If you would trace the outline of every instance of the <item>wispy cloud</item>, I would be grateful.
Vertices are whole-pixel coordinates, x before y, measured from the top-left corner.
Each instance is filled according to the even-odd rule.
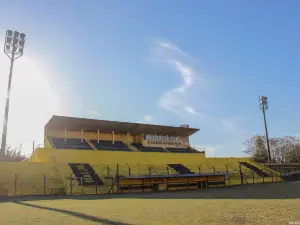
[[[219,144],[225,142],[229,145],[226,141],[231,141],[233,136],[238,138],[239,140],[243,138],[240,120],[236,117],[223,115],[219,113],[219,109],[211,104],[215,93],[217,93],[217,86],[215,85],[218,80],[216,76],[207,76],[198,69],[203,67],[203,64],[200,65],[199,60],[195,59],[187,52],[169,41],[158,41],[151,50],[151,61],[156,63],[166,69],[172,72],[172,74],[177,76],[178,83],[163,92],[163,93],[159,98],[157,103],[158,107],[173,113],[177,116],[177,118],[188,123],[201,127],[207,131],[204,132],[214,134],[218,133],[215,143],[212,143],[212,146],[204,146],[208,156],[214,156],[218,150],[224,148],[219,146]]]
[[[200,151],[205,151],[205,155],[208,157],[216,157],[219,151],[225,148],[222,146],[218,146],[202,145],[195,145],[194,148]]]
[[[143,117],[143,120],[139,121],[137,121],[137,123],[141,123],[152,124],[153,122],[152,116],[151,115],[147,115]]]
[[[87,114],[88,112],[88,115],[99,118],[100,117],[102,116],[101,113],[97,112],[99,111],[93,110],[88,110]]]
[[[189,107],[185,107],[185,110],[189,113],[197,115],[200,115],[200,113],[198,113],[198,112],[193,109],[195,108]]]
[[[231,117],[229,118],[221,119],[221,123],[222,127],[225,132],[232,133],[237,131],[237,124],[243,119],[240,117]]]
[[[198,62],[199,62],[199,61],[186,52],[184,51],[180,48],[172,43],[168,41],[161,41],[159,44],[160,47],[171,50],[172,51],[176,52],[190,59],[191,60]]]
[[[196,76],[198,76],[196,71],[192,66],[191,60],[197,61],[187,53],[177,46],[169,42],[165,41],[163,42],[159,42],[156,47],[157,59],[163,63],[177,73],[181,78],[181,82],[178,86],[168,90],[162,95],[158,102],[158,106],[165,109],[173,112],[179,114],[184,112],[193,114],[198,115],[195,110],[189,110],[193,108],[187,105],[190,105],[185,97],[186,92],[191,88],[194,83]]]
[[[151,122],[152,120],[152,118],[149,114],[148,116],[144,116],[144,121],[146,121]]]

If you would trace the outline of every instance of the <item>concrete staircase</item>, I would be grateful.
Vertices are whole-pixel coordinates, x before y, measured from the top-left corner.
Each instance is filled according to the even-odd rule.
[[[269,175],[269,174],[259,168],[254,165],[247,162],[240,162],[241,165],[246,167],[257,174],[259,176],[264,177],[268,177]]]
[[[168,166],[175,170],[176,170],[177,173],[182,174],[194,174],[192,171],[183,165],[181,164],[168,164]]]
[[[137,148],[134,146],[130,144],[128,146],[131,151],[135,152],[139,152]]]

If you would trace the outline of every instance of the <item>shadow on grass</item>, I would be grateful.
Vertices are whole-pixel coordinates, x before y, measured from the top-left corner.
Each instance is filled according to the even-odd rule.
[[[101,218],[89,215],[82,213],[72,211],[61,209],[54,208],[50,207],[41,206],[23,202],[18,201],[14,201],[15,204],[17,204],[30,207],[46,210],[62,213],[76,217],[86,220],[99,223],[113,225],[130,225],[130,224],[117,221],[113,221],[108,219]]]
[[[215,188],[175,191],[147,192],[124,193],[114,194],[85,195],[79,196],[33,196],[15,197],[3,199],[0,199],[0,202],[30,201],[41,200],[71,199],[76,200],[94,200],[117,199],[295,199],[300,198],[300,182],[282,182],[278,183],[252,184],[242,185],[231,187]]]

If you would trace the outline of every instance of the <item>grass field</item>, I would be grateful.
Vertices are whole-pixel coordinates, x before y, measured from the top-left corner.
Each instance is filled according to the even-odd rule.
[[[261,184],[238,186],[239,187],[206,189],[194,191],[144,194],[146,193],[121,195],[91,196],[72,197],[56,199],[44,198],[28,198],[8,200],[2,200],[0,203],[0,225],[23,224],[70,224],[74,225],[105,224],[209,224],[300,224],[300,182]]]

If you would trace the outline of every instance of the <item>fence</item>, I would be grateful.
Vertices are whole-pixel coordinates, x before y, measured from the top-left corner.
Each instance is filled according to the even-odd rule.
[[[63,178],[47,176],[47,173],[41,176],[29,177],[24,177],[19,174],[17,174],[11,177],[1,177],[0,182],[0,196],[38,196],[61,195],[78,195],[91,194],[96,195],[106,193],[116,193],[121,191],[118,182],[121,176],[117,174],[109,174],[114,176],[101,178],[102,185],[98,184],[91,186],[83,186],[82,177],[75,177],[71,174]],[[263,183],[276,182],[282,181],[280,176],[271,174],[264,173],[259,175],[251,171],[246,172],[244,171],[233,171],[231,175],[227,178],[224,186],[228,186]],[[197,188],[195,184],[186,185],[186,190],[195,187]],[[152,189],[150,183],[149,188],[150,191],[155,189],[155,183]],[[218,174],[218,171],[214,172]]]

